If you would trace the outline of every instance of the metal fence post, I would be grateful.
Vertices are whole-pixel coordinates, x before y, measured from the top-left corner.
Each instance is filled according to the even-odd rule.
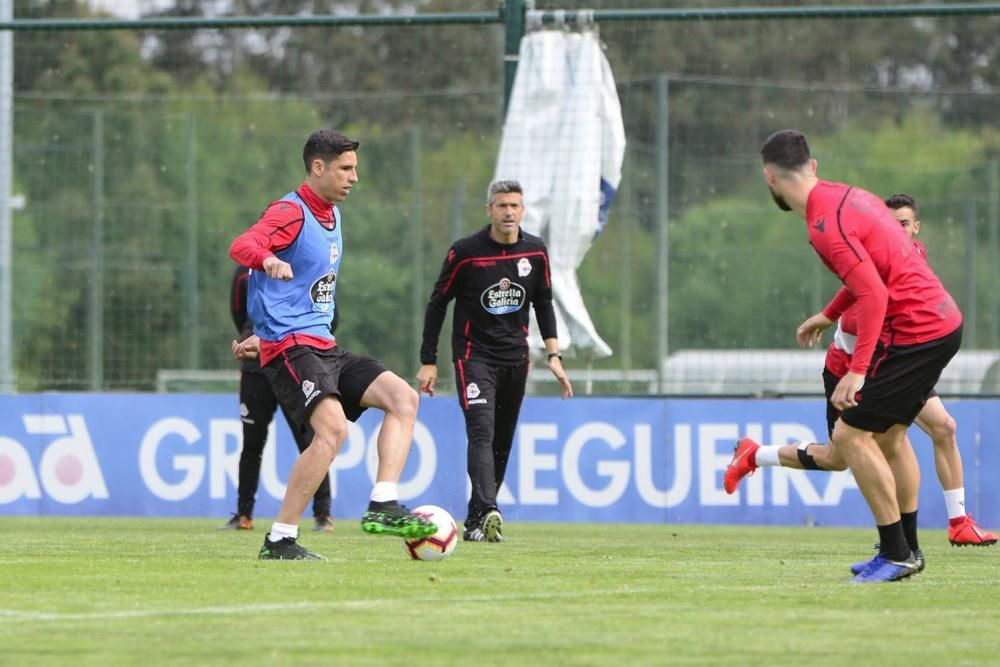
[[[104,364],[103,353],[104,269],[103,237],[104,229],[104,164],[105,160],[104,131],[104,111],[96,108],[93,112],[92,141],[93,173],[92,187],[93,193],[92,228],[89,286],[88,325],[88,362],[89,388],[93,391],[101,391],[104,383],[103,370]]]
[[[503,110],[505,115],[508,106],[518,64],[520,42],[524,34],[524,28],[526,0],[507,0],[503,12],[505,28],[504,73],[504,91]]]

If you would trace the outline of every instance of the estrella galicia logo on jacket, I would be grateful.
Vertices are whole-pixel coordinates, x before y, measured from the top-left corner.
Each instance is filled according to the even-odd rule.
[[[301,385],[303,393],[306,398],[304,406],[307,406],[311,403],[313,399],[320,395],[320,391],[315,389],[315,384],[309,380],[304,380]]]
[[[525,302],[526,292],[524,287],[516,283],[511,282],[508,278],[503,278],[497,283],[489,287],[482,293],[481,302],[486,311],[495,315],[500,315],[518,311],[522,308]]]
[[[310,295],[315,310],[322,312],[329,312],[332,306],[335,289],[335,283],[336,277],[332,269],[329,272],[313,283],[310,289]]]

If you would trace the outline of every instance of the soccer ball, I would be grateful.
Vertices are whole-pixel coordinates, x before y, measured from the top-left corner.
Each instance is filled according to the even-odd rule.
[[[438,532],[431,536],[405,540],[404,548],[413,560],[433,561],[442,560],[453,554],[458,541],[458,528],[452,516],[443,508],[433,505],[423,505],[412,510],[413,513],[426,518],[435,524],[438,528]]]

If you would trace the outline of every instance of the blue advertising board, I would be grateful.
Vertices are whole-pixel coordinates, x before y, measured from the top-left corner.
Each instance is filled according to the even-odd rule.
[[[872,518],[851,474],[762,468],[733,495],[725,494],[721,480],[736,440],[744,434],[770,444],[825,440],[824,406],[821,400],[578,398],[566,401],[553,398],[528,398],[524,404],[505,483],[499,498],[506,519],[532,521],[759,524],[869,526]],[[89,394],[34,394],[0,397],[0,515],[94,515],[223,517],[234,511],[242,428],[235,397],[228,395]],[[422,399],[412,450],[400,487],[401,499],[411,504],[441,504],[461,520],[469,492],[466,468],[464,423],[455,397]],[[968,506],[983,526],[1000,526],[1000,400],[948,401],[948,409],[958,422]],[[330,470],[335,517],[358,517],[363,512],[373,479],[380,412],[369,410],[350,430],[350,436]],[[271,441],[265,449],[256,513],[261,518],[275,515],[297,450],[282,418],[272,425]],[[944,527],[947,519],[930,440],[915,427],[910,432],[922,471],[920,515],[922,525]]]

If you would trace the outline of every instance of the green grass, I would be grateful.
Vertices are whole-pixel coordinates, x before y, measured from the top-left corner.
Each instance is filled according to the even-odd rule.
[[[257,562],[265,521],[252,533],[213,530],[217,522],[202,520],[59,518],[2,518],[0,530],[0,665],[356,665],[642,665],[980,665],[995,662],[1000,621],[1000,549],[950,548],[943,530],[921,531],[928,569],[910,582],[865,586],[849,585],[848,564],[870,554],[874,530],[818,528],[532,524],[507,523],[505,545],[461,543],[452,558],[435,564],[406,559],[397,538],[365,536],[355,521],[340,521],[334,534],[303,533],[302,544],[329,557],[331,562]]]

